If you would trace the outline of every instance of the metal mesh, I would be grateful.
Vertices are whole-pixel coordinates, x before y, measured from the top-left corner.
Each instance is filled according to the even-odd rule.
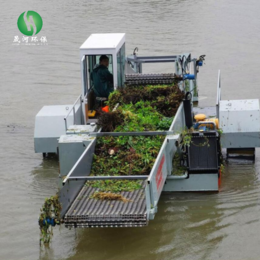
[[[217,172],[218,172],[218,164],[219,166],[218,155],[218,138],[217,134],[215,132],[211,133],[205,133],[202,135],[197,134],[199,133],[193,133],[192,136],[192,140],[190,145],[188,148],[189,170],[189,172],[196,173],[201,173],[205,170],[208,174],[210,171]]]
[[[99,190],[96,188],[89,187],[85,185],[82,189],[66,214],[64,218],[64,222],[66,227],[123,227],[146,226],[148,223],[146,209],[146,203],[144,186],[146,181],[142,181],[142,188],[135,191],[129,192],[123,192],[119,193],[125,198],[131,200],[128,202],[123,202],[118,200],[110,201],[94,199],[90,198],[92,194]]]

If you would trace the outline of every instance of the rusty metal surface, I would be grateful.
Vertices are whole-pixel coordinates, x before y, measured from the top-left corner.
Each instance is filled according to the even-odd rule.
[[[92,194],[99,190],[96,188],[89,187],[85,185],[82,189],[66,214],[64,218],[64,222],[66,227],[121,227],[144,226],[148,225],[147,215],[145,195],[144,186],[145,188],[145,181],[142,181],[142,188],[138,190],[130,192],[123,192],[119,193],[125,198],[131,200],[128,202],[118,201],[109,201],[101,200],[90,198]]]

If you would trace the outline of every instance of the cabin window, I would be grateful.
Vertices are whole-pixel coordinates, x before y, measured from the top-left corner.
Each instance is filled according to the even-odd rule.
[[[118,87],[123,87],[125,79],[125,43],[118,52],[117,55],[117,82]]]
[[[93,82],[91,80],[91,74],[94,69],[99,65],[99,58],[102,56],[100,55],[90,55],[86,56],[87,60],[86,58],[87,67],[87,71],[88,77],[87,75],[88,83],[87,81],[88,90],[90,90],[93,86]],[[103,54],[106,55],[109,59],[109,64],[108,69],[113,75],[113,58],[111,54]]]

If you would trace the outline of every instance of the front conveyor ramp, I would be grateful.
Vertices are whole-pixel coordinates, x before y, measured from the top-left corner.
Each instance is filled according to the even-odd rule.
[[[109,201],[90,198],[98,189],[94,188],[84,185],[78,195],[65,215],[64,222],[66,227],[136,227],[140,227],[148,225],[145,192],[145,180],[142,183],[142,188],[131,192],[121,192],[120,194],[127,199],[131,201],[125,202],[117,200],[113,200]]]

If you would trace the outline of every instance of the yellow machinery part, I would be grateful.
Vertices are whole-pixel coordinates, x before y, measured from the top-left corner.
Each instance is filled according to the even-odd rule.
[[[198,114],[194,116],[194,117],[197,122],[200,121],[204,121],[206,119],[206,115],[204,114]]]
[[[216,129],[220,128],[219,127],[219,122],[218,118],[212,118],[206,119],[206,115],[204,114],[198,114],[194,116],[194,117],[197,122],[201,121],[210,122],[214,122],[216,126]],[[208,124],[203,125],[202,123],[201,126],[209,126]],[[211,129],[213,129],[213,126],[210,126],[210,130]]]
[[[206,119],[205,121],[210,122],[214,122],[216,126],[216,129],[219,129],[219,122],[218,118],[208,118],[210,119]]]
[[[96,115],[96,111],[95,110],[91,110],[89,111],[88,112],[88,117],[94,117]]]
[[[203,120],[205,122],[211,122],[215,123],[216,127],[217,130],[219,127],[219,123],[218,118],[212,118]],[[208,124],[204,123],[206,124],[200,124],[200,126],[204,126],[209,127],[212,131],[214,129],[213,125]]]

